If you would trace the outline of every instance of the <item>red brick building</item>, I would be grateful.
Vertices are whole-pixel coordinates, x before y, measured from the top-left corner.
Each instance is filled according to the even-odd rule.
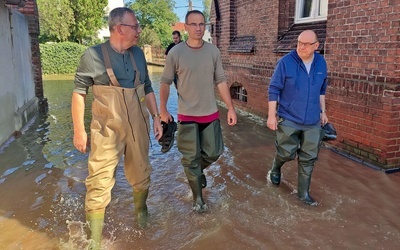
[[[295,48],[298,34],[305,29],[314,29],[318,35],[320,43],[319,51],[326,58],[329,69],[329,86],[327,94],[327,107],[328,117],[338,130],[338,140],[331,142],[330,146],[342,153],[371,165],[388,170],[400,168],[400,0],[268,0],[213,0],[211,11],[211,20],[213,43],[220,48],[223,62],[236,106],[263,117],[268,114],[268,103],[267,90],[276,62],[289,51]]]

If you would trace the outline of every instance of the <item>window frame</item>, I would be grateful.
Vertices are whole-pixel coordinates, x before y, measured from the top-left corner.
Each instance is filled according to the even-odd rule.
[[[328,6],[328,1],[330,0],[310,0],[312,1],[311,8],[311,13],[310,17],[300,17],[302,11],[304,7],[304,2],[307,0],[296,0],[295,20],[295,23],[303,23],[319,21],[327,20]],[[320,5],[322,1],[326,1],[326,15],[317,16],[318,11],[320,7]]]
[[[235,86],[231,88],[233,92],[232,93],[232,97],[235,101],[236,100],[247,103],[248,99],[248,97],[247,90],[242,86]]]

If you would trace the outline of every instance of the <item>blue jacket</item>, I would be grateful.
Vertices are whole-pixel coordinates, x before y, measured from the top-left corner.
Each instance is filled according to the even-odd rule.
[[[273,74],[268,90],[269,94],[269,101],[278,101],[278,116],[300,125],[314,125],[320,123],[320,95],[325,95],[327,84],[327,67],[325,59],[319,53],[314,53],[314,59],[311,66],[310,73],[308,74],[304,64],[295,49],[280,59]]]

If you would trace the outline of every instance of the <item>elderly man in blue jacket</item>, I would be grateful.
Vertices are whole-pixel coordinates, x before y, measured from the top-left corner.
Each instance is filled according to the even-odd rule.
[[[309,195],[311,177],[318,155],[324,133],[320,126],[328,122],[325,107],[325,94],[327,86],[327,67],[325,59],[319,54],[315,52],[319,45],[318,38],[315,32],[311,30],[306,30],[299,35],[297,43],[297,49],[284,56],[278,63],[271,79],[269,87],[269,110],[267,122],[267,126],[272,130],[276,131],[276,155],[273,161],[269,176],[273,185],[279,185],[281,180],[281,168],[285,162],[293,160],[297,157],[298,161],[298,196],[305,204],[314,206],[319,204]]]

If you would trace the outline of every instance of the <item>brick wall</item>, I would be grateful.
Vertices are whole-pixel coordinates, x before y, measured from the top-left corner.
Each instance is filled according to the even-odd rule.
[[[35,0],[27,0],[25,6],[17,9],[28,18],[29,26],[29,31],[31,39],[32,59],[32,66],[34,74],[35,90],[36,95],[39,100],[39,110],[42,112],[46,112],[48,108],[47,98],[44,98],[42,80],[42,72],[40,54],[39,44],[38,37],[40,32],[39,25],[39,19],[37,6]]]
[[[267,96],[267,85],[279,56],[273,52],[274,46],[276,42],[277,32],[276,27],[277,25],[278,1],[268,1],[268,6],[274,7],[268,10],[263,7],[267,4],[262,0],[239,1],[231,0],[213,1],[211,12],[211,19],[214,29],[212,34],[214,43],[218,45],[220,49],[225,71],[228,79],[228,84],[238,83],[244,87],[247,91],[248,99],[247,103],[234,100],[235,107],[242,109],[263,117],[267,114],[268,103]],[[254,53],[238,53],[228,52],[228,48],[232,39],[238,36],[251,35],[256,36]],[[216,13],[216,3],[221,14],[220,21],[217,20]]]
[[[360,1],[338,0],[329,0],[326,36],[325,53],[329,69],[329,86],[327,96],[327,104],[328,116],[339,132],[338,140],[331,143],[332,147],[364,161],[388,169],[400,166],[400,21],[400,0],[368,0]],[[276,63],[284,54],[274,53],[278,39],[294,22],[295,1],[291,0],[214,0],[211,9],[211,22],[214,28],[212,33],[213,41],[220,49],[229,84],[240,83],[248,92],[248,103],[235,101],[235,106],[266,118],[268,111],[267,88]],[[255,35],[256,40],[254,53],[232,53],[227,50],[235,36]]]
[[[400,1],[396,0],[368,1],[353,2],[337,0],[330,0],[328,7],[327,38],[326,43],[326,57],[330,73],[329,101],[327,108],[331,118],[340,132],[339,140],[334,143],[335,146],[354,156],[361,157],[367,161],[386,167],[400,166],[400,36]]]

